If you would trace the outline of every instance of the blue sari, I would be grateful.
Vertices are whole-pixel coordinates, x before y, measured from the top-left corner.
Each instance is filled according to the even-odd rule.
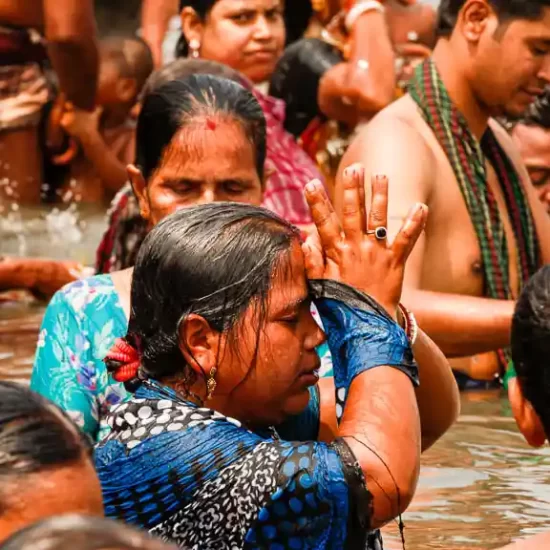
[[[289,420],[281,427],[254,433],[236,420],[186,401],[173,390],[154,381],[145,380],[130,401],[113,407],[107,421],[112,432],[96,449],[96,465],[103,492],[106,515],[149,530],[152,534],[186,548],[229,549],[243,548],[296,549],[358,549],[381,550],[382,544],[379,532],[370,530],[372,502],[363,473],[346,441],[339,438],[330,444],[316,442],[319,425],[319,397],[317,388],[311,388],[309,406],[300,416]],[[416,370],[408,345],[393,347],[388,357],[387,346],[373,345],[388,341],[388,335],[379,329],[367,355],[364,345],[355,346],[351,334],[359,334],[363,341],[365,324],[363,296],[349,289],[336,295],[324,288],[325,300],[320,302],[323,319],[338,333],[328,338],[334,360],[336,386],[349,385],[355,376],[376,364],[392,364],[415,378]],[[360,350],[360,358],[347,349],[350,345]],[[384,314],[371,309],[369,315],[378,318]],[[353,307],[341,302],[347,296]],[[345,399],[339,398],[339,403],[344,409]]]

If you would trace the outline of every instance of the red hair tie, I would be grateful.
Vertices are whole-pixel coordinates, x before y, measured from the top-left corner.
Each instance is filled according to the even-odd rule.
[[[138,351],[125,340],[121,338],[117,338],[113,346],[104,360],[111,362],[118,363],[119,365],[114,372],[113,375],[114,380],[118,382],[127,382],[137,377],[140,365],[140,357]]]

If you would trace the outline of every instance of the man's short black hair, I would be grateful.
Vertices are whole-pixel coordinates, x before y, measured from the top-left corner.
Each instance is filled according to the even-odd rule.
[[[534,20],[541,17],[543,9],[550,6],[550,0],[487,0],[497,14],[502,23],[514,19],[529,19]],[[466,2],[466,0],[441,0],[438,12],[437,32],[438,36],[449,36],[456,24],[459,12]]]
[[[524,396],[532,405],[544,427],[546,435],[550,438],[550,264],[541,269],[532,277],[524,288],[517,302],[512,324],[512,355],[520,386]]]

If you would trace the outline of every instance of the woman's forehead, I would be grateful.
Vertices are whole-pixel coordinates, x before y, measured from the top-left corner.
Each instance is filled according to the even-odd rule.
[[[273,9],[284,5],[283,0],[218,0],[215,4],[218,9],[259,9],[257,10]]]
[[[220,119],[216,117],[206,117],[183,127],[174,137],[164,153],[160,167],[166,171],[177,172],[181,174],[182,170],[188,171],[191,165],[205,168],[205,163],[214,162],[217,171],[223,170],[226,165],[229,170],[246,167],[247,171],[251,167],[255,169],[255,153],[253,144],[246,136],[241,124],[237,121],[232,119]]]
[[[273,275],[273,281],[270,294],[270,300],[274,307],[279,307],[301,302],[308,298],[309,293],[305,268],[304,259],[300,244],[296,238],[289,251],[281,259]]]

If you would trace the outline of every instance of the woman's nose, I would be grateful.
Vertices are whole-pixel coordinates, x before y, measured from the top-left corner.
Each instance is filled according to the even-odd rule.
[[[308,333],[305,340],[305,347],[312,350],[323,344],[327,340],[326,335],[314,318],[310,312],[308,322],[309,324],[308,329]]]
[[[254,38],[261,40],[266,40],[272,38],[272,31],[271,26],[267,20],[265,16],[262,16],[257,19],[254,31]]]

